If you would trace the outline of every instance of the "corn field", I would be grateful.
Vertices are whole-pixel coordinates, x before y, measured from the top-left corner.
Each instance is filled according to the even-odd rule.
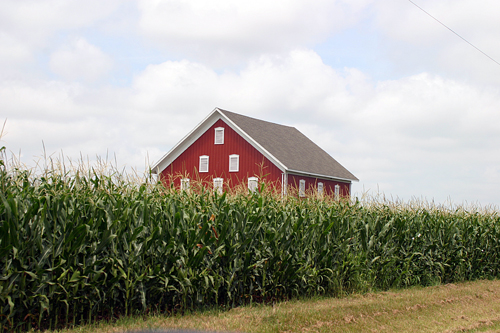
[[[68,171],[52,165],[39,174],[26,169],[6,167],[4,159],[0,159],[0,261],[0,315],[1,331],[23,331],[32,328],[56,328],[111,319],[128,314],[169,313],[214,306],[226,308],[254,302],[267,302],[312,295],[342,295],[352,292],[500,277],[500,218],[496,210],[439,209],[422,205],[400,205],[383,202],[366,203],[326,198],[281,198],[261,184],[260,191],[218,194],[201,186],[186,192],[164,187],[148,178],[134,182],[119,172],[99,172],[92,168]]]

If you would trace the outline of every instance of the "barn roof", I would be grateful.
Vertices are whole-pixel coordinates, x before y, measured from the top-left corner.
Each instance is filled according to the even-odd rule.
[[[293,171],[311,174],[321,175],[357,181],[358,179],[326,152],[294,127],[286,126],[253,118],[234,113],[226,110],[218,109],[226,116],[276,158],[291,172]]]
[[[152,168],[153,172],[159,173],[171,163],[217,120],[222,119],[279,168],[283,171],[294,173],[352,181],[358,181],[358,179],[326,152],[295,128],[249,117],[225,110],[217,108],[158,162]]]

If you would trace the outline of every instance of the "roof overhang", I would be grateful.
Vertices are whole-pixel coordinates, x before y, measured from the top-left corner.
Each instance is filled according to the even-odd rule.
[[[343,182],[350,182],[348,183],[355,182],[359,182],[359,180],[357,179],[351,179],[336,177],[312,173],[302,171],[287,169],[286,173],[290,174],[307,176],[311,176],[317,178],[321,178],[326,179]]]

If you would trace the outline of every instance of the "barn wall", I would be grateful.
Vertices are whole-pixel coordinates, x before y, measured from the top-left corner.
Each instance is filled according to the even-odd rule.
[[[306,181],[306,193],[310,194],[317,193],[317,182],[323,182],[324,186],[324,195],[334,195],[335,191],[335,185],[340,185],[340,195],[344,197],[346,196],[350,196],[350,190],[351,184],[349,183],[318,178],[305,176],[300,175],[288,174],[288,185],[294,188],[298,189],[300,180],[303,179]]]
[[[256,176],[261,180],[264,175],[266,181],[276,182],[277,181],[281,182],[281,170],[272,163],[262,154],[237,133],[221,119],[220,119],[165,169],[161,173],[163,181],[169,186],[172,178],[175,186],[180,186],[180,179],[185,177],[194,180],[208,181],[212,185],[212,179],[216,177],[224,178],[224,187],[228,186],[234,186],[241,183],[247,184],[248,177]],[[203,155],[209,156],[209,173],[198,173],[199,163],[199,157]],[[239,172],[229,172],[229,155],[239,154]],[[214,144],[215,130],[218,127],[224,127],[224,144]]]

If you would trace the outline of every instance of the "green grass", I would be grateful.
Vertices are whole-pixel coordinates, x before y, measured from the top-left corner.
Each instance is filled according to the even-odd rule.
[[[93,325],[87,325],[72,329],[57,331],[63,333],[97,333],[120,332],[148,329],[152,330],[191,329],[222,332],[250,332],[260,333],[283,332],[457,332],[500,332],[500,280],[484,280],[480,281],[445,285],[424,288],[416,287],[375,293],[355,294],[342,298],[315,297],[307,299],[282,302],[271,305],[244,306],[225,311],[199,311],[183,315],[171,316],[154,315],[143,317],[122,318],[113,323],[101,323]]]

